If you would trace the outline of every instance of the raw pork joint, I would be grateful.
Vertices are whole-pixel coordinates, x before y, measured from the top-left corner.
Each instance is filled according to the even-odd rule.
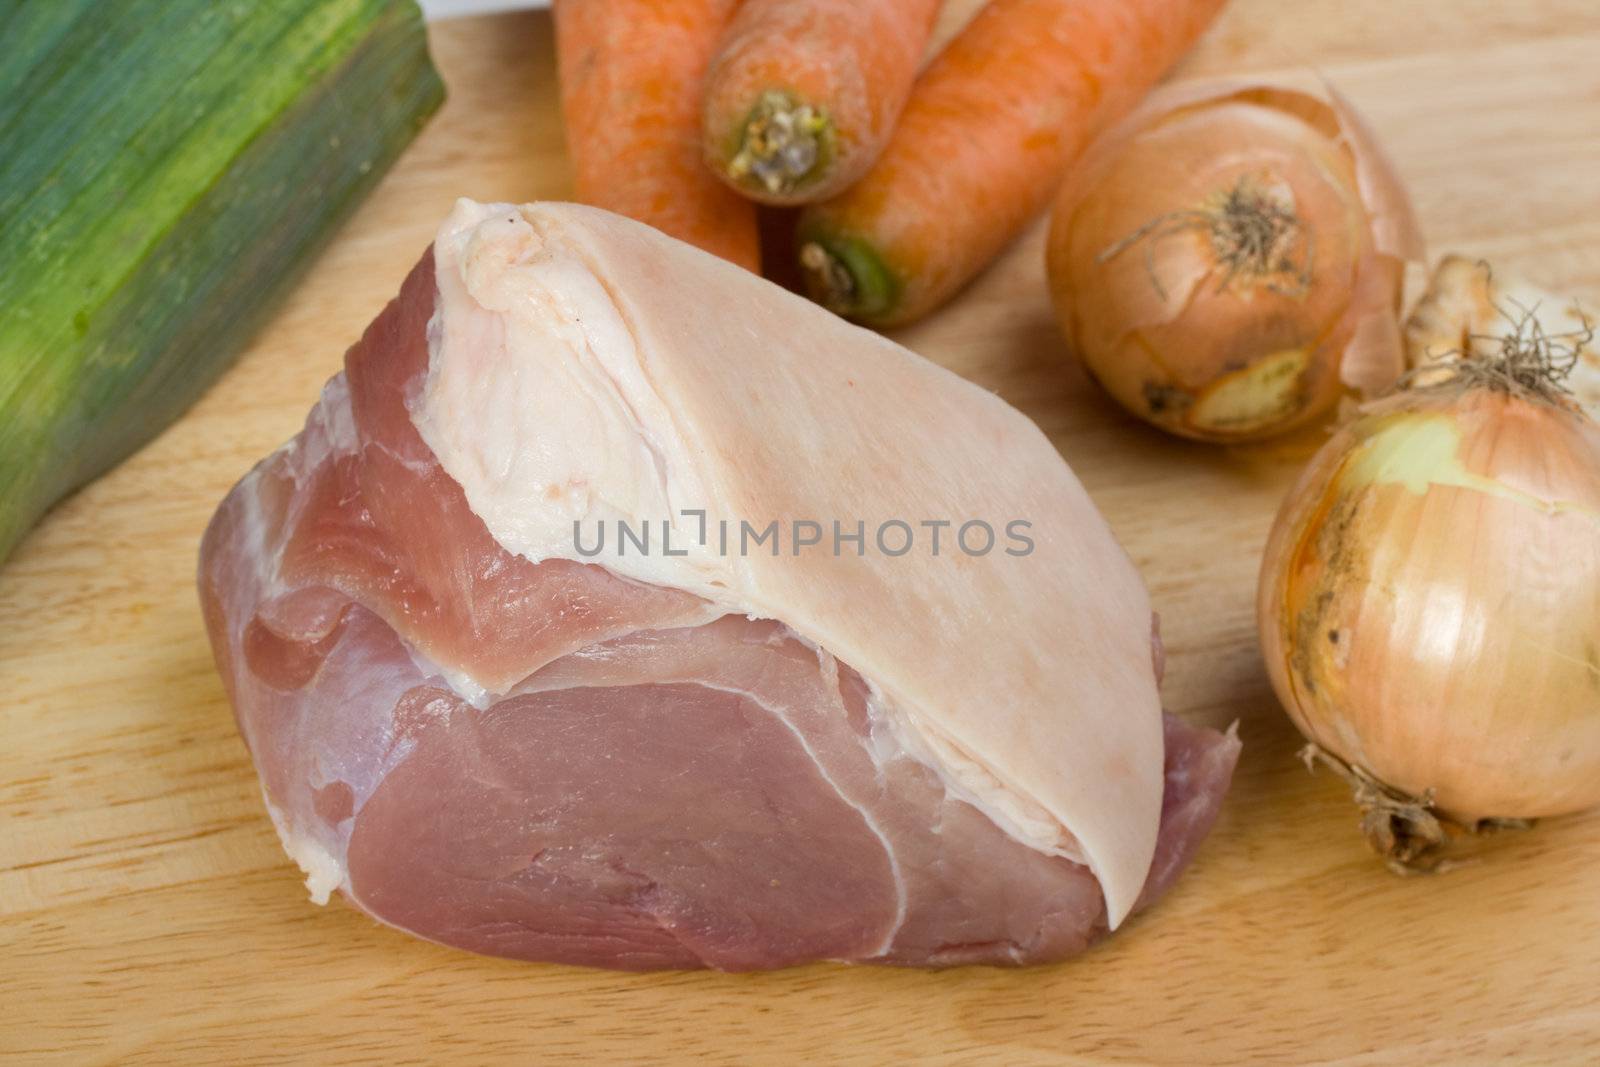
[[[487,206],[464,201],[324,392],[301,434],[246,476],[221,505],[201,546],[200,591],[215,654],[279,833],[319,903],[336,889],[378,919],[425,938],[487,954],[623,968],[768,968],[822,959],[926,965],[1048,962],[1080,951],[1169,886],[1208,832],[1232,773],[1238,742],[1161,715],[1144,584],[1067,467],[1032,423],[992,395],[739,269],[615,215],[571,205]],[[915,523],[1027,520],[1032,552],[878,551],[876,545],[724,552],[714,533],[721,523]],[[655,525],[657,552],[584,553],[605,522]]]

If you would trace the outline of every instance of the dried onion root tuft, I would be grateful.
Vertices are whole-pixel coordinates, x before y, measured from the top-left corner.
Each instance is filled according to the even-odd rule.
[[[1547,396],[1572,397],[1592,418],[1600,419],[1600,350],[1594,345],[1600,320],[1587,313],[1576,300],[1555,296],[1524,281],[1503,277],[1487,263],[1453,255],[1442,259],[1404,329],[1409,382],[1420,384],[1449,379],[1448,368],[1499,358],[1514,379]]]

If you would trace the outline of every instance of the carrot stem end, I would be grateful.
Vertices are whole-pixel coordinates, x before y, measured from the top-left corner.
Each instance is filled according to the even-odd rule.
[[[851,238],[813,238],[804,242],[798,255],[808,292],[814,300],[836,313],[848,318],[869,322],[886,318],[897,304],[899,287],[896,280],[877,254],[866,242]]]
[[[736,149],[726,163],[726,173],[735,181],[774,196],[787,196],[822,177],[830,168],[835,152],[834,124],[826,111],[782,90],[764,91],[742,125]]]

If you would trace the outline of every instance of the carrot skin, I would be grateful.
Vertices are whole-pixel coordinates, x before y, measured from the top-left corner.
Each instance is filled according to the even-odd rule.
[[[1130,111],[1201,35],[1227,0],[992,0],[919,77],[890,142],[866,176],[838,197],[807,207],[799,221],[800,257],[812,296],[842,314],[880,328],[912,321],[939,306],[981,270],[1044,209],[1070,167],[1098,132]]]
[[[940,0],[744,0],[724,35],[708,75],[703,120],[704,151],[711,169],[742,194],[770,204],[800,204],[822,199],[841,191],[867,171],[888,140],[907,98],[940,7]]]
[[[554,11],[562,109],[575,180],[574,199],[632,217],[753,271],[760,271],[760,251],[754,206],[728,189],[703,166],[700,145],[701,108],[705,76],[718,41],[738,0],[556,0]]]

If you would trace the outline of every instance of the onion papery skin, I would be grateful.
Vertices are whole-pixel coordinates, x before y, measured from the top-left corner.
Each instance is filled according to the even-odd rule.
[[[1159,94],[1097,144],[1057,200],[1047,244],[1047,265],[1058,321],[1073,353],[1092,377],[1128,411],[1168,432],[1194,439],[1225,443],[1258,440],[1294,430],[1327,415],[1351,389],[1369,394],[1390,386],[1404,367],[1398,320],[1405,261],[1422,256],[1411,204],[1387,160],[1347,106],[1323,89],[1230,83],[1181,84]],[[1202,216],[1243,188],[1292,213],[1298,224],[1267,272],[1239,271],[1223,261]]]
[[[1406,392],[1369,406],[1320,450],[1287,498],[1269,538],[1259,586],[1257,622],[1272,686],[1298,727],[1315,744],[1394,789],[1424,799],[1458,822],[1554,816],[1600,806],[1600,427],[1581,414],[1553,403],[1477,386]]]

